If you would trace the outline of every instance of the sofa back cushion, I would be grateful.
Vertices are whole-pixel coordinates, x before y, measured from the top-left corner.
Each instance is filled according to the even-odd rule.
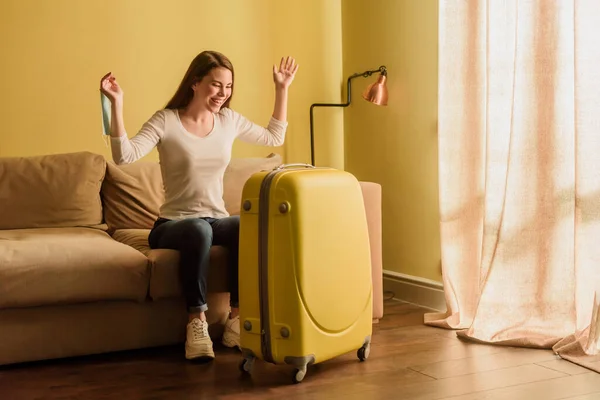
[[[150,229],[153,225],[159,214],[160,207],[164,201],[164,192],[159,162],[138,161],[132,164],[118,165],[108,162],[106,177],[102,186],[102,198],[104,206],[104,219],[110,231],[121,229]],[[266,157],[248,158],[233,158],[227,168],[224,175],[224,200],[227,211],[232,215],[239,214],[242,189],[247,179],[254,173],[262,170],[274,168],[281,164],[281,156],[273,153]]]
[[[230,215],[239,215],[240,211],[243,187],[246,182],[254,173],[275,168],[283,163],[280,155],[272,154],[265,158],[243,158],[233,159],[228,166],[224,175],[224,191],[223,196],[226,209]]]
[[[103,218],[100,191],[106,168],[106,162],[103,156],[87,152],[48,155],[29,157],[12,157],[0,158],[0,229],[42,228],[53,227],[80,227],[100,225]]]
[[[160,207],[164,200],[164,194],[160,166],[157,162],[138,161],[131,164],[119,165],[109,162],[107,166],[107,173],[102,188],[102,197],[104,209],[104,217],[110,231],[127,228],[151,228],[158,215]]]

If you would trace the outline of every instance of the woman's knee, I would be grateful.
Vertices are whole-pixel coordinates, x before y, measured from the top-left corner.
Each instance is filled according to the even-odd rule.
[[[227,218],[220,221],[222,223],[215,229],[219,229],[219,235],[223,238],[219,240],[232,245],[236,245],[239,241],[240,221],[239,216],[231,216]]]
[[[240,217],[238,216],[232,216],[230,220],[231,227],[231,231],[237,234],[239,234],[240,226]]]
[[[182,224],[181,229],[182,229],[181,236],[182,239],[191,244],[196,245],[203,243],[209,246],[212,242],[213,236],[213,231],[211,225],[206,221],[202,219],[196,218],[191,219],[187,219],[179,222]]]

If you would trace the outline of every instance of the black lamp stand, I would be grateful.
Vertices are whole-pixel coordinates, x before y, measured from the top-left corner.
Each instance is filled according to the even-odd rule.
[[[351,80],[358,77],[369,77],[374,73],[379,72],[384,75],[386,75],[387,71],[385,66],[382,66],[378,69],[374,70],[366,71],[362,73],[357,73],[350,76],[347,80],[347,102],[339,104],[331,103],[315,103],[310,106],[310,129],[311,161],[311,165],[315,166],[314,147],[314,141],[313,118],[313,109],[316,107],[346,107],[350,105],[351,101]]]

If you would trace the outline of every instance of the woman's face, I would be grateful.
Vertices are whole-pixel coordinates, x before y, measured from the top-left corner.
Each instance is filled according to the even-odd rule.
[[[194,91],[194,102],[198,102],[203,105],[209,110],[214,113],[217,113],[232,94],[232,75],[231,71],[223,67],[218,67],[213,69],[199,82],[195,83],[192,87]]]

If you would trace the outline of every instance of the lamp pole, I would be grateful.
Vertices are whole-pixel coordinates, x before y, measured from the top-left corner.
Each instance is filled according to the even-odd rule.
[[[315,103],[310,106],[310,138],[311,160],[311,165],[315,166],[314,147],[314,131],[313,124],[314,120],[313,115],[313,109],[316,107],[346,107],[350,105],[351,101],[351,80],[358,77],[368,77],[375,73],[379,72],[383,75],[387,75],[387,71],[385,66],[381,66],[379,69],[366,71],[361,73],[356,73],[352,75],[347,78],[347,99],[346,103],[342,103],[338,104],[334,103]]]

